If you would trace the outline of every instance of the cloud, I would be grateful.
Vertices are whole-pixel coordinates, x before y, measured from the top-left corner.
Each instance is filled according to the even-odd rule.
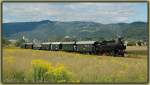
[[[138,16],[139,9],[134,7],[139,6],[145,6],[145,4],[131,3],[4,3],[3,6],[3,20],[4,22],[11,21],[37,21],[47,19],[55,20],[60,21],[93,21],[98,22],[105,23],[124,22],[131,21],[133,20],[128,20],[132,17],[136,16],[136,17],[141,15],[139,14]],[[146,10],[145,8],[144,10]],[[132,19],[134,19],[133,17]]]

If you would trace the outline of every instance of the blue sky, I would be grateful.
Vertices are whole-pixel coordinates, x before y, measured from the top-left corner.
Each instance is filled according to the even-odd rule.
[[[91,21],[98,22],[106,24],[111,23],[125,22],[128,23],[136,21],[142,21],[147,22],[147,4],[145,3],[93,3],[87,2],[89,3],[3,3],[3,21],[4,23],[11,22],[22,22],[39,21],[43,20],[62,21]]]

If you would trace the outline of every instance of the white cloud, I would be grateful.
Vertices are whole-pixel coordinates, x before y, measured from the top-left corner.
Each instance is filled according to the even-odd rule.
[[[8,20],[13,21],[37,21],[45,19],[51,19],[61,21],[92,21],[106,23],[111,23],[115,21],[116,22],[128,21],[131,18],[129,17],[133,17],[137,14],[137,10],[135,10],[134,6],[138,5],[137,4],[131,3],[4,3],[3,8],[4,22]]]
[[[7,23],[11,22],[15,22],[13,20],[7,19],[3,19],[3,22]]]
[[[116,20],[118,22],[124,22],[129,19],[126,17],[117,17]]]

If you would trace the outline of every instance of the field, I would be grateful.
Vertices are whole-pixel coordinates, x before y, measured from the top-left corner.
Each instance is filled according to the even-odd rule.
[[[115,57],[102,55],[102,56],[95,55],[91,55],[67,52],[59,51],[51,51],[33,50],[29,49],[11,48],[3,48],[3,73],[2,78],[3,76],[3,82],[7,83],[12,82],[16,83],[17,82],[32,82],[31,80],[29,81],[28,79],[30,75],[29,72],[30,72],[31,64],[32,60],[38,59],[45,60],[55,65],[58,64],[64,64],[64,65],[72,74],[72,78],[76,81],[72,83],[146,83],[147,81],[147,74],[148,76],[147,67],[147,59],[148,55],[146,47],[139,47],[134,46],[130,47],[127,47],[127,53],[129,54],[124,55],[127,57]]]

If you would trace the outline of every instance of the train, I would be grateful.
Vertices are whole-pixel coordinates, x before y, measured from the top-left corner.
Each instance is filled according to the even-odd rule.
[[[114,40],[106,41],[106,40],[99,42],[101,41],[79,41],[63,42],[49,42],[37,43],[39,44],[35,43],[23,43],[21,46],[21,48],[29,49],[40,50],[55,51],[60,51],[75,52],[82,53],[91,54],[102,55],[106,54],[104,55],[120,56],[124,57],[125,53],[126,53],[125,51],[126,47],[123,42],[121,38],[116,39],[118,40]]]

